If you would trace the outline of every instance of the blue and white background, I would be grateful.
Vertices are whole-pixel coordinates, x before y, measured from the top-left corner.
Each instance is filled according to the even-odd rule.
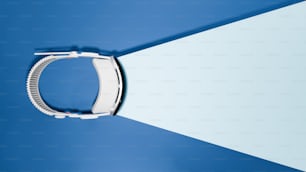
[[[119,111],[118,116],[101,118],[94,120],[80,120],[70,119],[58,120],[44,115],[35,109],[27,98],[25,87],[25,82],[29,69],[38,59],[32,55],[37,50],[83,50],[98,51],[107,55],[115,55],[119,60],[128,61],[128,54],[137,51],[184,37],[224,25],[230,28],[233,22],[254,16],[281,8],[289,5],[298,6],[305,3],[298,0],[246,1],[239,0],[225,1],[140,1],[136,0],[128,1],[56,1],[0,1],[0,109],[0,171],[293,171],[306,170],[303,157],[285,164],[258,156],[247,155],[236,150],[224,148],[222,144],[207,142],[173,132],[157,127],[126,118]],[[86,59],[79,59],[75,61],[59,61],[50,65],[43,74],[40,82],[43,98],[52,106],[65,109],[89,110],[98,92],[98,80],[90,61]],[[289,27],[297,30],[305,28],[303,18],[295,17],[300,27]],[[298,155],[306,149],[292,153],[292,148],[284,146],[288,154]],[[298,46],[302,48],[305,43],[305,35],[297,35],[300,39]],[[298,142],[304,142],[306,136],[305,132],[300,132]],[[305,14],[305,4],[294,15]],[[303,117],[299,124],[284,125],[284,127],[303,126]],[[134,109],[127,96],[126,103],[130,109]],[[162,114],[167,114],[167,107],[159,110]],[[146,99],[138,101],[145,102],[150,102],[149,95]],[[220,42],[220,51],[225,43]],[[163,106],[155,102],[154,106],[159,107]],[[294,115],[294,111],[286,115]],[[269,140],[269,136],[261,139]],[[247,142],[242,138],[239,142]],[[186,116],[193,116],[192,112]],[[284,23],[282,27],[289,26]],[[186,56],[186,61],[191,60]],[[218,37],[218,41],[223,39]],[[280,28],[271,28],[276,30]]]

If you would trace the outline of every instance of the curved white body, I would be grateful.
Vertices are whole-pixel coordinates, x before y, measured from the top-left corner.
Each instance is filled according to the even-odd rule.
[[[84,52],[80,53],[74,52],[48,52],[46,53],[35,53],[35,55],[47,55],[47,56],[38,61],[31,69],[28,76],[27,81],[27,89],[28,95],[31,101],[36,108],[45,114],[59,118],[63,118],[67,117],[85,119],[93,119],[97,118],[101,116],[110,115],[114,114],[119,105],[122,96],[123,86],[122,78],[120,70],[114,58],[113,57],[103,56],[96,53]],[[99,91],[97,99],[92,108],[92,114],[82,114],[61,112],[53,109],[46,104],[40,95],[39,88],[39,79],[42,72],[49,64],[56,60],[67,58],[77,58],[80,57],[86,57],[93,58],[93,63],[96,70],[98,74],[99,82]]]

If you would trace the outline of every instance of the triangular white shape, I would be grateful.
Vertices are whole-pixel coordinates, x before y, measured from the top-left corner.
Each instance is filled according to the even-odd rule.
[[[260,15],[227,25],[130,54],[119,58],[126,74],[127,86],[126,98],[121,109],[118,114],[125,117],[215,144],[296,168],[306,170],[306,17],[306,2],[291,6]]]

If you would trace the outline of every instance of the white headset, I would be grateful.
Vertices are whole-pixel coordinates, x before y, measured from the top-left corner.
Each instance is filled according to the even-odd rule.
[[[97,53],[87,52],[80,52],[73,51],[69,52],[51,52],[35,53],[35,55],[41,55],[46,56],[39,60],[31,69],[28,75],[27,82],[27,91],[29,98],[34,106],[39,110],[45,114],[52,116],[56,118],[63,118],[67,117],[85,119],[95,119],[101,116],[110,115],[114,115],[120,103],[122,96],[123,88],[123,84],[122,75],[119,67],[114,57],[110,56],[104,56]],[[51,63],[57,60],[71,58],[78,58],[81,57],[93,58],[93,64],[97,72],[99,80],[99,92],[95,102],[91,110],[93,112],[90,114],[81,114],[77,113],[63,112],[53,109],[45,103],[43,99],[40,94],[39,87],[39,81],[41,74],[46,67]]]

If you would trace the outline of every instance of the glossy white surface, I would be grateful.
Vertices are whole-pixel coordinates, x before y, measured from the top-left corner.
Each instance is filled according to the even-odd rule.
[[[92,108],[92,112],[95,113],[104,113],[113,114],[113,113],[117,107],[121,97],[122,85],[121,75],[116,72],[119,72],[118,67],[115,63],[114,60],[97,59],[93,59],[93,64],[97,72],[99,80],[99,92],[96,100]]]

